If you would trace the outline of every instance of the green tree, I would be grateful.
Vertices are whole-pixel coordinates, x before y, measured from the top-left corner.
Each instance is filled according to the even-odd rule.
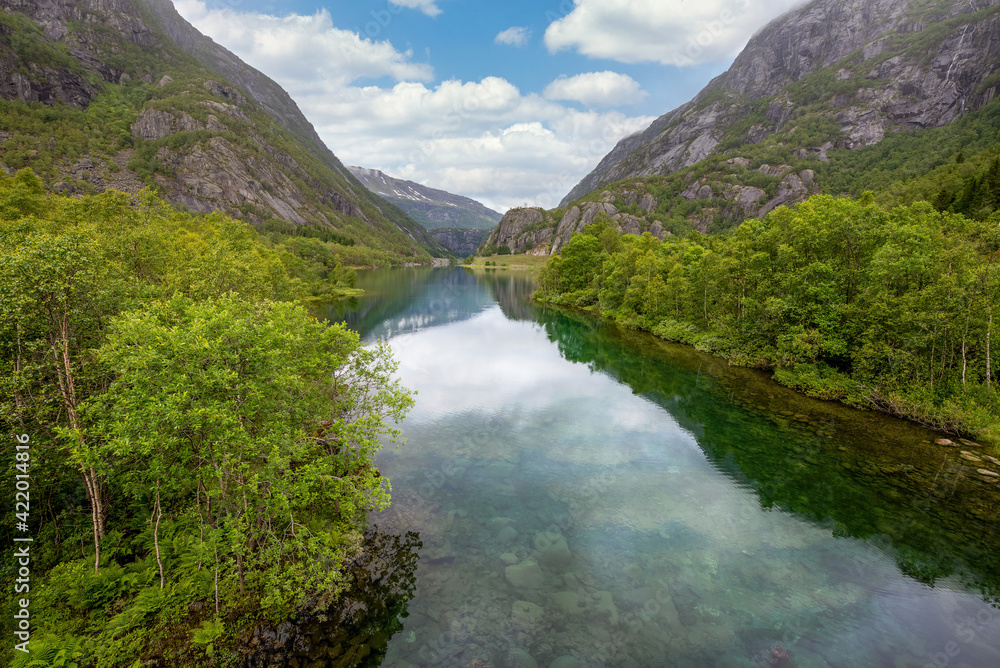
[[[253,589],[269,614],[285,616],[308,601],[329,602],[343,585],[342,567],[356,549],[364,528],[365,511],[387,506],[389,485],[372,464],[385,436],[392,442],[400,433],[388,423],[400,421],[412,403],[412,396],[391,377],[396,367],[386,346],[362,347],[355,332],[313,320],[302,308],[289,303],[251,302],[230,295],[199,302],[179,295],[146,310],[126,313],[115,320],[98,356],[115,378],[106,392],[90,401],[86,409],[87,431],[103,437],[102,457],[115,463],[119,487],[156,517],[167,507],[177,519],[186,513],[198,519],[192,530],[201,551],[210,543],[216,576],[215,594],[218,607],[219,588]],[[157,534],[153,547],[160,562]]]

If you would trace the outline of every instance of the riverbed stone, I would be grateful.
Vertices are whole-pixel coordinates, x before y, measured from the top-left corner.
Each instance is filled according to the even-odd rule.
[[[958,445],[951,440],[946,438],[939,438],[934,441],[936,445],[947,446],[954,446]]]
[[[987,477],[996,478],[1000,478],[1000,473],[995,472],[987,469],[978,469],[977,472],[982,475]]]
[[[560,571],[568,567],[572,559],[572,554],[567,544],[565,537],[560,534],[552,534],[545,532],[540,532],[535,534],[534,543],[535,549],[540,552],[539,560],[544,566]]]
[[[506,565],[514,565],[518,563],[519,559],[515,553],[511,552],[506,552],[499,555],[500,560]]]
[[[508,668],[539,668],[537,663],[533,657],[525,650],[518,648],[510,649],[507,659],[507,664]]]
[[[505,517],[494,517],[486,522],[486,528],[491,531],[494,535],[499,533],[502,530],[515,524],[515,520]]]
[[[961,458],[971,462],[977,463],[981,463],[983,460],[978,456],[970,452],[966,451],[962,451],[960,454]]]
[[[544,610],[536,604],[526,601],[515,601],[512,607],[511,618],[513,625],[525,631],[533,629],[539,624],[544,615]]]
[[[508,544],[514,542],[517,538],[519,534],[513,527],[508,526],[498,532],[496,538],[499,543],[504,544]]]
[[[556,592],[552,597],[552,602],[558,610],[568,615],[573,616],[581,615],[585,612],[585,608],[580,596],[576,592],[568,591]]]
[[[549,664],[549,668],[580,668],[581,664],[577,658],[570,655],[564,655],[555,659]]]
[[[612,625],[616,625],[619,620],[619,613],[617,608],[613,601],[612,592],[604,591],[599,591],[594,594],[595,601],[592,609],[597,617],[605,619]]]
[[[542,571],[537,562],[531,560],[527,560],[519,564],[509,566],[505,568],[505,577],[511,585],[518,589],[538,589],[544,584],[544,576]]]
[[[649,600],[654,598],[655,594],[655,590],[650,587],[643,587],[630,590],[623,597],[622,602],[629,608],[642,608]]]

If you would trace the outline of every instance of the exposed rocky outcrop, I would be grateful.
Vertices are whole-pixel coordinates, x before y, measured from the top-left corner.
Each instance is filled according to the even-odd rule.
[[[483,246],[495,249],[502,246],[507,246],[515,254],[530,252],[537,252],[541,254],[549,254],[553,235],[551,214],[540,209],[530,208],[516,208],[508,211],[503,217],[497,227],[489,235]]]
[[[147,109],[141,113],[131,129],[133,136],[146,141],[153,141],[165,138],[178,132],[202,130],[208,129],[217,132],[225,131],[225,126],[220,123],[216,117],[210,115],[207,123],[201,123],[183,111],[176,114],[156,109]]]
[[[602,220],[622,234],[650,234],[662,240],[671,234],[665,227],[659,199],[650,192],[642,191],[648,184],[638,179],[637,182],[602,192],[595,201],[577,202],[568,207],[557,220],[555,213],[537,209],[515,209],[506,215],[481,248],[483,252],[494,251],[501,246],[508,246],[513,253],[555,254],[559,252],[573,234],[581,231],[588,225]],[[734,221],[761,217],[779,206],[799,203],[816,193],[815,173],[810,169],[798,170],[792,166],[763,164],[755,172],[769,178],[772,184],[770,193],[761,187],[735,184],[708,176],[690,181],[676,197],[681,200],[700,202],[703,206],[687,217],[689,227],[703,233],[708,232],[717,215]],[[730,161],[734,166],[747,167],[746,159],[737,157]]]
[[[931,5],[914,0],[817,0],[774,21],[754,36],[726,73],[716,78],[690,102],[654,121],[646,131],[622,140],[581,183],[564,198],[563,205],[615,181],[633,176],[667,174],[695,164],[712,155],[725,139],[751,145],[794,128],[796,114],[805,106],[821,103],[827,107],[819,114],[836,122],[840,132],[825,146],[801,146],[802,156],[828,161],[827,151],[833,147],[855,149],[879,143],[888,132],[944,126],[995,99],[1000,83],[993,75],[1000,67],[1000,0],[949,0]],[[747,116],[759,115],[760,121],[743,130]]]
[[[462,257],[474,254],[490,233],[490,230],[486,229],[442,228],[429,229],[430,234],[455,254]]]
[[[33,64],[29,66],[30,74],[25,74],[19,71],[19,63],[9,55],[0,54],[0,98],[19,101],[24,103],[33,102],[51,103],[58,102],[77,108],[87,108],[96,91],[84,77],[72,72],[49,67],[44,67]]]
[[[175,178],[157,177],[158,182],[170,200],[194,210],[210,212],[220,208],[220,204],[236,208],[248,203],[260,211],[271,210],[284,220],[299,224],[307,222],[302,210],[307,204],[306,197],[274,162],[263,157],[242,151],[221,137],[215,137],[203,144],[196,145],[190,152],[180,153],[162,147],[157,156],[172,168]],[[321,215],[314,210],[309,212],[315,216]]]
[[[587,202],[572,206],[558,220],[552,217],[552,213],[532,208],[515,209],[508,212],[483,245],[484,249],[494,250],[505,245],[515,254],[527,253],[541,255],[558,253],[572,235],[583,230],[586,226],[602,220],[625,234],[641,234],[647,231],[662,239],[667,235],[660,223],[641,217],[619,211],[610,201],[598,202]],[[646,193],[643,198],[654,211],[656,207],[655,199]],[[611,199],[609,192],[607,199]]]

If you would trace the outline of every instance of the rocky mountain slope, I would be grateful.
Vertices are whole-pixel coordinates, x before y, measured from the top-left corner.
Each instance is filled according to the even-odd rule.
[[[394,178],[378,170],[348,165],[348,170],[371,191],[396,205],[429,230],[439,228],[491,229],[503,218],[501,214],[472,199],[422,185],[411,181]]]
[[[340,245],[346,256],[361,262],[424,261],[449,252],[401,210],[368,192],[323,143],[290,97],[277,84],[201,34],[180,17],[169,0],[53,0],[42,3],[25,0],[1,0],[0,13],[0,159],[7,170],[30,166],[56,190],[91,193],[109,188],[132,191],[149,184],[175,205],[202,212],[221,211],[247,220],[263,230],[299,235],[298,227],[314,229],[309,233]]]
[[[477,250],[492,232],[488,229],[444,228],[436,228],[428,231],[431,235],[447,248],[457,255],[463,257],[475,254]]]
[[[772,22],[755,35],[727,72],[715,79],[690,102],[656,120],[646,131],[623,140],[564,200],[563,204],[629,176],[668,174],[711,157],[736,154],[735,149],[780,137],[799,159],[815,157],[826,161],[830,148],[856,149],[876,144],[889,133],[943,126],[996,99],[1000,78],[1000,0],[817,0]]]
[[[625,139],[553,211],[511,210],[485,243],[483,253],[506,245],[514,252],[555,253],[572,233],[601,215],[623,232],[650,232],[657,235],[723,231],[784,204],[793,204],[817,193],[854,194],[918,176],[955,160],[960,151],[983,150],[996,143],[1000,120],[1000,0],[816,0],[773,21],[755,36],[726,73],[716,78],[690,102],[656,120],[646,131]]]
[[[348,165],[348,170],[371,191],[387,201],[397,206],[426,228],[433,237],[451,251],[461,256],[472,255],[488,236],[489,232],[502,218],[501,214],[472,199],[422,185],[411,181],[393,178],[378,170]]]

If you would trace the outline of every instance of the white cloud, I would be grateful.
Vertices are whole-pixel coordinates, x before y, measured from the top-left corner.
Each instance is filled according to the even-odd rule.
[[[610,59],[626,63],[653,62],[669,65],[685,66],[726,60],[737,55],[755,31],[767,22],[794,7],[803,4],[803,0],[669,0],[575,0],[574,10],[550,24],[545,33],[545,43],[551,52],[574,49],[589,57]]]
[[[429,16],[434,17],[440,14],[442,10],[436,6],[436,0],[390,0],[390,4],[398,7],[418,9]]]
[[[399,51],[390,44],[360,37],[357,33],[337,28],[326,10],[312,16],[277,17],[222,9],[209,10],[201,0],[174,0],[179,12],[197,28],[275,80],[287,90],[330,148],[347,164],[361,165],[476,199],[499,211],[525,204],[552,207],[624,137],[648,127],[654,116],[631,117],[616,111],[582,111],[534,93],[524,93],[506,79],[495,77],[469,82],[450,80],[431,84],[433,73],[428,65],[412,62],[412,53]],[[359,79],[394,78],[392,85],[359,85]]]
[[[546,87],[544,95],[547,99],[576,101],[588,106],[597,106],[610,107],[626,105],[642,101],[646,96],[639,83],[627,75],[610,71],[583,73],[572,77],[560,77]]]
[[[508,45],[519,47],[523,47],[527,45],[531,36],[531,30],[526,27],[513,26],[499,33],[495,39],[495,44]]]
[[[434,76],[430,65],[411,62],[412,52],[399,52],[388,42],[363,38],[357,33],[335,27],[328,11],[323,9],[310,16],[292,14],[284,17],[240,12],[230,9],[209,9],[202,0],[174,0],[178,12],[201,31],[277,81],[289,91],[298,86],[336,87],[346,85],[360,78],[377,78],[386,76],[399,80],[429,81]]]

